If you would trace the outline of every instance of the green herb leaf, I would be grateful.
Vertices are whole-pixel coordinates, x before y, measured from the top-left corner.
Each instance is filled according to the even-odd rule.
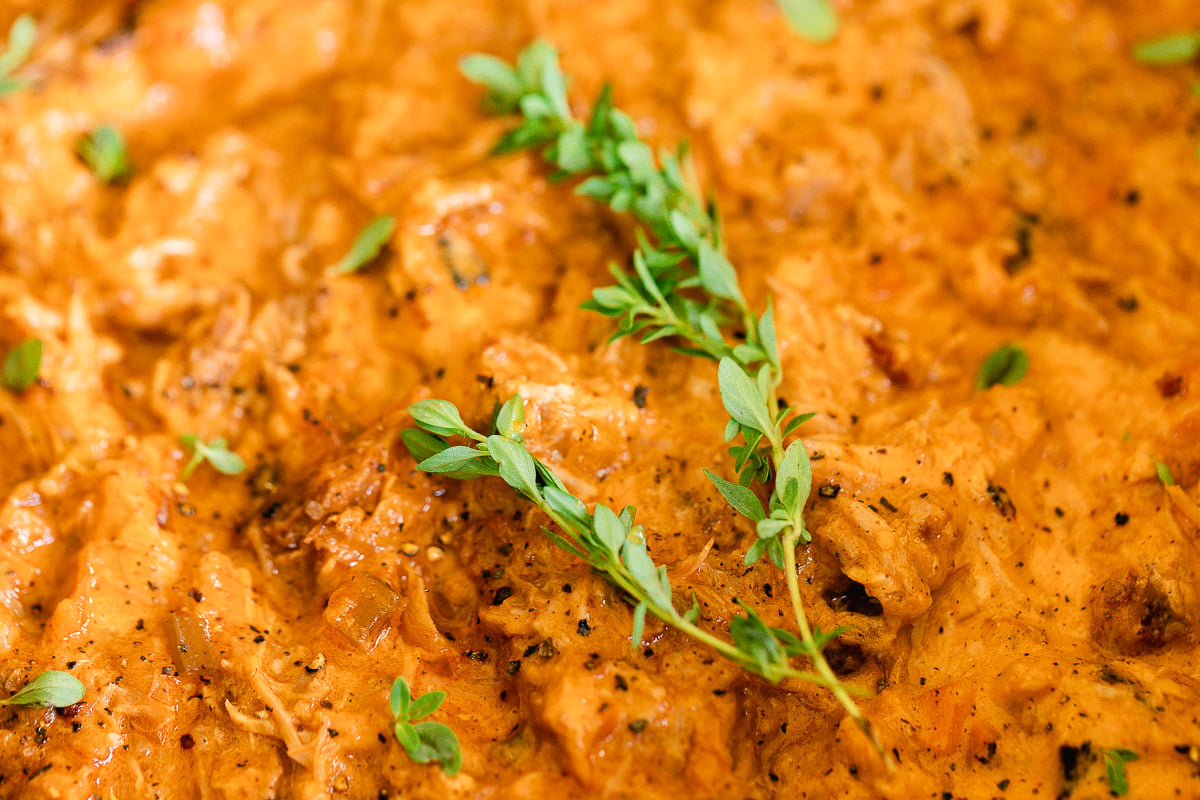
[[[409,719],[409,711],[411,704],[412,698],[410,689],[406,681],[399,676],[393,683],[389,697],[389,703],[392,714],[395,718]]]
[[[836,14],[828,0],[778,0],[781,11],[788,23],[797,34],[813,42],[822,43],[832,40],[838,31],[838,20]]]
[[[428,763],[428,758],[424,761],[419,761],[414,754],[418,754],[421,746],[420,738],[415,727],[411,724],[407,722],[396,722],[394,725],[395,736],[399,742],[409,754],[411,758],[419,763]]]
[[[758,562],[766,551],[769,544],[770,540],[760,538],[755,541],[748,550],[744,558],[744,565],[750,566]]]
[[[13,348],[8,354],[0,371],[0,386],[15,392],[21,392],[29,388],[36,381],[40,369],[44,343],[39,339],[33,338],[25,341]]]
[[[779,363],[778,347],[774,319],[773,303],[768,299],[768,307],[760,319],[759,326],[759,339],[767,355],[769,362],[777,367]]]
[[[415,727],[422,745],[414,760],[423,763],[431,761],[439,763],[447,776],[454,777],[462,767],[462,754],[460,744],[454,732],[443,723],[431,721],[418,722]]]
[[[615,558],[620,552],[626,538],[626,529],[616,514],[603,504],[596,504],[593,520],[595,535],[610,554]]]
[[[127,157],[125,141],[120,131],[110,125],[101,125],[84,134],[77,142],[76,151],[93,173],[102,183],[111,184],[124,180],[132,173]]]
[[[757,385],[733,359],[727,357],[721,359],[718,370],[718,382],[723,404],[730,416],[740,424],[765,433],[773,427],[768,414],[765,410],[765,401],[760,392]]]
[[[460,70],[469,80],[483,85],[488,89],[487,108],[494,113],[510,113],[515,110],[523,89],[515,70],[503,61],[491,55],[475,54],[463,58],[459,63]]]
[[[811,491],[812,477],[811,463],[803,443],[797,439],[786,449],[784,457],[779,465],[776,477],[776,496],[780,501],[790,520],[796,523],[800,522],[803,510]],[[804,532],[801,537],[807,540],[808,534]]]
[[[65,707],[81,701],[85,694],[85,687],[78,679],[66,672],[57,670],[48,670],[41,673],[11,697],[0,701],[0,706],[49,707]]]
[[[636,605],[633,615],[631,634],[631,643],[632,649],[637,649],[640,645],[642,641],[647,610],[647,603],[643,600]]]
[[[247,468],[242,458],[235,453],[228,450],[226,441],[220,437],[210,441],[206,448],[205,457],[216,470],[225,475],[239,475]]]
[[[588,169],[592,163],[587,141],[585,128],[581,123],[575,122],[566,128],[559,136],[556,143],[554,158],[556,165],[566,173],[575,174]]]
[[[775,683],[787,670],[787,652],[776,636],[774,630],[767,626],[753,610],[741,603],[747,616],[735,616],[730,622],[730,632],[735,644],[757,664],[761,674],[770,679],[775,675]]]
[[[518,55],[516,72],[526,93],[541,91],[541,80],[544,70],[543,65],[551,60],[557,62],[558,57],[556,48],[547,41],[539,39],[533,42]]]
[[[445,400],[430,399],[416,402],[408,408],[408,412],[419,425],[428,432],[445,436],[465,436],[483,441],[483,437],[476,434],[463,422],[457,407]]]
[[[192,454],[191,459],[185,467],[180,476],[181,481],[186,481],[200,464],[207,460],[219,473],[231,476],[243,473],[247,465],[242,458],[228,449],[226,439],[216,437],[206,444],[195,434],[185,434],[178,439]]]
[[[1119,748],[1103,748],[1099,751],[1105,766],[1106,779],[1113,794],[1117,796],[1123,796],[1128,794],[1129,788],[1125,764],[1139,759],[1138,754],[1129,749]]]
[[[431,714],[439,708],[446,696],[445,692],[435,691],[424,695],[412,702],[407,716],[409,720],[418,720]]]
[[[391,238],[395,230],[396,222],[394,217],[385,215],[374,219],[362,230],[346,255],[329,269],[332,274],[345,274],[354,272],[373,261]]]
[[[759,500],[751,489],[726,480],[705,469],[705,474],[731,506],[739,513],[755,522],[764,519],[765,514]]]
[[[589,516],[582,501],[558,487],[548,485],[543,488],[542,493],[545,500],[552,512],[568,520],[571,526],[577,529],[587,529]],[[620,542],[618,541],[615,547],[609,548],[611,553],[615,555],[618,551]],[[608,541],[597,529],[597,534],[608,546]]]
[[[498,464],[500,477],[511,487],[524,495],[527,499],[534,500],[541,499],[536,484],[536,470],[532,456],[520,445],[497,435],[487,437],[487,448]]]
[[[497,433],[507,438],[520,441],[525,418],[523,403],[519,395],[514,395],[500,408],[496,416],[495,428]]]
[[[1029,362],[1027,353],[1019,345],[1005,344],[988,355],[982,363],[976,379],[976,389],[985,390],[997,384],[1010,386],[1021,380],[1026,374]]]
[[[26,85],[24,81],[10,77],[12,72],[20,67],[27,59],[36,41],[37,33],[37,26],[32,16],[28,14],[22,14],[13,23],[9,31],[7,47],[0,57],[0,96],[23,89]]]
[[[644,543],[627,538],[621,550],[622,560],[629,574],[649,600],[664,608],[671,607],[670,591],[664,592],[659,580],[656,568],[647,551]]]
[[[756,526],[756,532],[760,539],[768,540],[777,536],[793,527],[791,519],[781,519],[772,517],[759,520]]]
[[[1150,65],[1168,65],[1188,63],[1200,56],[1200,32],[1195,33],[1177,33],[1134,45],[1133,56],[1139,63]]]
[[[744,302],[738,285],[736,273],[731,263],[707,241],[699,241],[698,266],[700,281],[705,290],[713,296],[734,301],[740,304]]]
[[[451,446],[425,459],[418,463],[418,468],[426,472],[435,473],[445,473],[469,470],[475,467],[475,462],[487,457],[487,454],[466,446]]]
[[[414,459],[418,464],[443,451],[449,447],[448,443],[442,438],[423,430],[417,429],[407,429],[401,432],[402,441]]]
[[[1158,477],[1164,486],[1176,486],[1176,481],[1169,467],[1163,462],[1155,459],[1155,468]]]

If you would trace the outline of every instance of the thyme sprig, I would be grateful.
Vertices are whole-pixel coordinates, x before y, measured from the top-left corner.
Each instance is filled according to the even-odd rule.
[[[414,698],[404,677],[397,677],[393,683],[389,696],[389,704],[393,717],[393,728],[395,736],[413,761],[422,764],[433,762],[439,763],[448,777],[454,777],[461,768],[463,759],[460,744],[456,735],[447,725],[434,721],[417,721],[432,714],[440,707],[446,696],[444,692],[436,691]]]
[[[631,213],[646,229],[639,230],[631,270],[609,265],[617,284],[596,289],[583,307],[619,321],[610,341],[637,334],[643,344],[670,337],[681,352],[720,361],[721,395],[732,416],[726,439],[742,435],[744,444],[733,449],[741,485],[770,481],[773,461],[783,461],[783,440],[803,419],[787,420],[793,409],[777,412],[775,392],[781,377],[772,306],[756,317],[741,291],[735,269],[724,252],[720,223],[714,204],[701,198],[685,144],[674,152],[663,150],[656,156],[648,144],[640,140],[630,117],[612,105],[611,88],[603,88],[586,123],[572,115],[556,50],[546,42],[536,41],[519,55],[515,68],[490,55],[471,55],[461,61],[464,74],[489,88],[483,104],[494,113],[521,113],[523,121],[499,140],[492,153],[501,154],[523,149],[538,149],[558,170],[559,177],[584,177],[575,192],[608,204],[614,211]],[[728,341],[721,329],[733,321],[738,327],[741,340]],[[738,417],[730,408],[730,401],[745,412]],[[744,388],[751,381],[760,392]]]
[[[730,624],[731,642],[699,626],[699,607],[694,595],[690,607],[679,611],[665,565],[656,565],[648,552],[644,528],[635,522],[635,508],[627,506],[618,512],[598,502],[590,513],[583,502],[569,492],[552,470],[528,451],[523,438],[524,410],[521,396],[514,396],[500,407],[487,434],[474,430],[463,421],[457,407],[445,400],[433,399],[416,403],[407,409],[420,428],[404,430],[401,438],[418,463],[418,469],[458,479],[498,476],[522,497],[535,505],[554,522],[558,530],[542,529],[555,545],[584,561],[627,595],[634,607],[631,645],[640,647],[647,613],[715,650],[743,668],[774,683],[790,677],[845,691],[835,676],[797,670],[790,663],[790,658],[801,655],[823,660],[820,650],[843,630],[823,632],[814,627],[804,640],[785,630],[768,626],[750,607],[740,603],[746,615],[734,617]],[[447,437],[467,439],[471,444],[452,444]]]
[[[515,68],[488,54],[465,57],[460,65],[467,77],[488,87],[484,106],[495,114],[521,113],[523,121],[499,140],[491,152],[496,155],[537,148],[557,170],[557,178],[582,177],[576,193],[603,202],[618,213],[630,213],[654,236],[654,243],[640,230],[631,272],[612,264],[616,285],[597,289],[585,307],[621,321],[615,339],[640,333],[643,342],[671,336],[684,340],[683,350],[715,359],[733,355],[745,365],[771,360],[772,354],[761,326],[771,326],[769,309],[765,322],[757,320],[742,296],[733,267],[725,255],[715,206],[701,197],[685,143],[674,152],[662,150],[656,156],[650,145],[640,140],[631,117],[612,106],[611,87],[603,87],[586,122],[572,114],[566,95],[567,81],[560,68],[556,50],[544,41],[535,41],[519,55]],[[726,343],[719,328],[730,316],[744,327],[747,340],[736,347]]]
[[[882,754],[882,746],[822,654],[829,639],[809,625],[799,590],[795,552],[799,545],[812,539],[803,522],[803,510],[811,489],[811,467],[802,441],[786,439],[812,415],[794,415],[795,408],[780,408],[776,392],[782,378],[772,305],[758,317],[748,305],[724,246],[715,203],[701,197],[686,145],[656,153],[638,135],[630,117],[612,105],[611,87],[603,87],[586,121],[573,115],[555,48],[539,40],[520,53],[514,67],[490,55],[470,55],[460,64],[465,75],[489,89],[483,105],[494,114],[519,114],[523,120],[495,144],[494,155],[533,148],[557,169],[557,178],[583,177],[575,192],[607,204],[614,212],[630,212],[640,224],[631,272],[615,264],[609,266],[617,284],[596,289],[583,307],[619,321],[610,341],[637,334],[643,344],[668,337],[682,353],[718,361],[718,386],[729,418],[725,434],[735,461],[736,483],[705,472],[730,505],[755,523],[758,538],[745,555],[747,566],[765,555],[785,572],[802,652],[811,658],[820,684],[827,686]],[[752,488],[756,482],[770,490],[766,510]],[[721,328],[738,326],[731,343]],[[672,625],[671,609],[662,609]]]

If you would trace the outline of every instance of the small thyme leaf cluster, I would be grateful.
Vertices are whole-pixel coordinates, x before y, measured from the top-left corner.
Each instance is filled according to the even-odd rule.
[[[394,734],[414,762],[423,764],[433,762],[439,763],[448,777],[456,776],[462,765],[462,753],[457,737],[447,725],[433,721],[417,721],[433,713],[440,707],[446,696],[444,692],[434,691],[414,699],[406,681],[398,676],[393,683],[389,697],[389,704],[393,717]]]

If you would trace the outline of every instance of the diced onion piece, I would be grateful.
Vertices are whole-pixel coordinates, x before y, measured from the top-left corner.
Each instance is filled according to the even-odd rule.
[[[324,612],[324,619],[332,627],[367,652],[372,651],[388,630],[394,615],[401,605],[401,597],[387,583],[372,575],[357,575],[333,593]]]
[[[214,651],[211,635],[206,622],[201,618],[183,611],[172,613],[168,633],[172,646],[172,651],[178,670],[182,675],[215,670],[219,665],[219,659]]]

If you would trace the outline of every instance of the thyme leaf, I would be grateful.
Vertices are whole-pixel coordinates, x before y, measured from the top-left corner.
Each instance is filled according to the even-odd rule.
[[[1132,51],[1134,59],[1142,64],[1150,66],[1168,66],[1179,65],[1195,62],[1200,56],[1200,31],[1170,34],[1135,45]],[[1192,94],[1200,97],[1200,81],[1192,84]],[[1196,157],[1200,159],[1200,143],[1195,148]]]
[[[976,378],[976,389],[985,390],[997,384],[1008,386],[1015,384],[1025,376],[1029,363],[1028,356],[1024,349],[1017,345],[1005,344],[998,348],[987,356],[982,363]]]
[[[1168,465],[1161,461],[1154,459],[1156,473],[1159,479],[1164,486],[1176,486],[1176,480]]]
[[[76,143],[76,151],[98,180],[106,184],[113,184],[128,178],[132,171],[128,160],[124,138],[118,129],[108,124],[99,126],[84,134]]]
[[[3,53],[0,53],[0,97],[26,88],[27,82],[10,76],[12,72],[20,67],[27,59],[36,41],[37,33],[37,26],[32,16],[28,14],[22,14],[12,24],[9,31],[7,46]]]
[[[200,464],[207,461],[219,472],[225,475],[239,475],[247,468],[244,460],[234,452],[230,451],[224,438],[215,438],[205,444],[197,434],[185,434],[178,440],[193,454],[179,477],[182,481],[186,481]]]
[[[827,0],[778,0],[780,9],[791,28],[802,37],[817,43],[824,43],[834,39],[838,30],[838,20],[835,12]]]
[[[1137,44],[1133,49],[1133,57],[1140,63],[1148,65],[1170,65],[1183,64],[1196,60],[1200,53],[1200,32],[1172,34]]]
[[[390,239],[394,232],[396,223],[394,216],[378,216],[362,230],[345,256],[328,269],[334,274],[345,274],[354,272],[373,261]]]
[[[0,701],[0,706],[45,707],[65,707],[81,701],[85,694],[85,687],[78,679],[66,672],[58,670],[47,670],[38,675],[17,692],[8,698]]]
[[[1126,763],[1138,760],[1138,754],[1131,750],[1122,748],[1100,748],[1099,753],[1104,763],[1106,780],[1113,795],[1118,796],[1123,796],[1129,793],[1129,786],[1126,771]]]
[[[43,342],[37,338],[31,338],[15,346],[8,354],[0,370],[0,386],[15,392],[22,392],[29,388],[36,381],[40,369],[43,351]]]

